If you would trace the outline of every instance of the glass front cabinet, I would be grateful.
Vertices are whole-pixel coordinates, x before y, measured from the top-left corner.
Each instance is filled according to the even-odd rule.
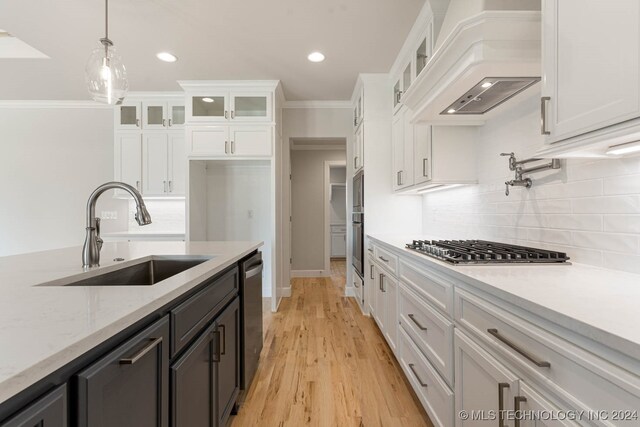
[[[183,129],[185,121],[185,107],[183,98],[168,100],[160,98],[139,101],[133,100],[126,101],[121,105],[116,107],[116,126],[117,130],[164,130]]]
[[[273,115],[272,98],[271,93],[261,92],[232,92],[224,91],[220,92],[212,91],[208,91],[188,96],[187,107],[187,113],[188,121],[193,122],[205,122],[209,123],[216,122],[224,123],[243,122],[271,122]]]

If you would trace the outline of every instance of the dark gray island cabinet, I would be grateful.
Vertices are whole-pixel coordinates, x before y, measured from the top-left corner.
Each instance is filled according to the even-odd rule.
[[[49,386],[57,379],[63,379],[43,395],[20,404],[22,408],[0,423],[1,427],[224,427],[228,422],[239,393],[240,366],[239,359],[240,344],[239,275],[238,265],[233,266],[199,285],[191,292],[140,322],[118,336],[118,342],[107,344],[108,350],[84,356],[49,379],[42,380]]]

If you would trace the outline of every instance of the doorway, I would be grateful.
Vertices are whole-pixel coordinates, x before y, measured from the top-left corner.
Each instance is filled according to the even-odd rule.
[[[330,261],[337,261],[344,263],[347,253],[347,241],[346,236],[347,218],[346,199],[347,201],[346,188],[346,163],[339,161],[325,161],[325,187],[328,192],[325,202],[326,209],[325,214],[325,248],[328,248],[329,254],[325,253],[325,269],[331,271]]]

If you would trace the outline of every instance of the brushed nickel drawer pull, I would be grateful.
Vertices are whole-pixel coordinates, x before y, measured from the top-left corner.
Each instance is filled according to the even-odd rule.
[[[385,257],[379,256],[379,259],[386,263],[390,262],[388,261],[390,260],[383,258]]]
[[[375,280],[374,273],[374,266],[372,263],[370,266],[370,278],[373,280]]]
[[[547,114],[547,106],[548,100],[549,102],[551,98],[547,96],[543,97],[541,97],[541,134],[544,135],[550,135],[550,131],[547,130],[546,122]]]
[[[223,334],[219,335],[221,341],[221,345],[218,347],[221,348],[220,355],[225,355],[226,351],[226,328],[224,324],[220,324],[218,327],[222,329],[222,333]]]
[[[159,345],[162,341],[162,336],[157,338],[151,338],[150,342],[131,358],[126,358],[120,359],[119,363],[126,365],[133,365],[148,353]]]
[[[418,381],[421,387],[425,387],[425,389],[428,385],[422,381],[417,373],[414,368],[414,364],[408,364],[409,367],[415,377]]]
[[[417,325],[420,330],[425,331],[429,329],[425,327],[420,324],[416,319],[414,315],[415,314],[408,314],[408,317]]]
[[[520,405],[521,403],[525,403],[527,401],[526,397],[522,396],[516,396],[514,399],[514,413],[515,411],[514,423],[515,427],[520,427],[520,421],[522,417],[520,413]]]
[[[504,422],[504,389],[509,387],[511,386],[507,383],[502,383],[502,382],[498,384],[498,404],[499,402],[498,409],[499,413],[498,414],[499,418],[499,422],[498,426],[501,427],[505,427]]]
[[[549,362],[545,361],[540,361],[526,351],[517,346],[517,345],[506,338],[500,335],[497,329],[487,329],[487,332],[508,346],[534,364],[539,367],[544,367],[548,368],[551,366]]]

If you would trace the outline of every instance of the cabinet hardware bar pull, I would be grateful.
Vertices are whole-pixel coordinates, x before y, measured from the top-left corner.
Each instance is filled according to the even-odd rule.
[[[400,171],[398,171],[397,174],[396,180],[398,187],[400,184]]]
[[[214,362],[219,362],[221,358],[220,355],[220,332],[216,330],[212,332],[212,336],[213,338],[212,342],[215,343],[216,349],[215,347],[214,355],[215,357]]]
[[[165,193],[167,193],[167,181],[163,181],[163,188]]]
[[[231,119],[234,119],[235,117],[235,111],[233,110],[231,110]]]
[[[225,141],[225,154],[228,154],[228,141]]]
[[[168,126],[171,127],[172,125],[172,119],[168,119]]]
[[[504,422],[504,389],[509,387],[511,386],[507,383],[502,383],[502,382],[498,384],[498,416],[499,422],[498,426],[501,427],[505,427]]]
[[[404,171],[402,170],[399,172],[400,176],[400,181],[399,185],[404,185]]]
[[[423,161],[423,176],[428,178],[427,167],[428,158],[424,158]]]
[[[119,364],[132,365],[138,361],[162,342],[162,336],[157,338],[152,338],[148,344],[144,347],[136,354],[133,357],[129,358],[120,359]]]
[[[543,97],[541,97],[541,134],[544,135],[550,135],[550,131],[548,131],[546,127],[547,110],[547,106],[548,100],[549,102],[551,98],[547,96]]]
[[[136,119],[136,126],[139,127],[140,127],[140,119]]]
[[[163,119],[162,122],[162,126],[165,127],[166,127],[166,119]]]
[[[221,339],[221,345],[218,347],[220,348],[221,346],[221,350],[220,355],[224,355],[226,352],[226,330],[225,325],[221,324],[218,326],[222,329],[222,333],[223,334],[219,335]]]
[[[228,119],[228,112],[226,109],[224,113],[224,118],[227,119]]]
[[[370,266],[370,278],[373,280],[375,280],[374,273],[374,266],[372,263]]]
[[[380,273],[379,276],[379,290],[384,292],[383,287],[384,274]]]
[[[369,248],[368,247],[368,251],[372,253],[374,252],[373,249]]]
[[[385,257],[379,256],[379,259],[386,263],[390,262],[388,261],[390,260],[383,258]]]
[[[543,367],[550,368],[550,363],[546,361],[540,361],[526,351],[522,349],[512,342],[506,338],[500,335],[497,329],[487,329],[487,332],[511,348],[534,364],[539,367]]]
[[[354,158],[354,169],[357,169],[357,161],[358,157],[356,155]]]
[[[419,329],[425,331],[429,329],[425,327],[420,324],[416,319],[414,314],[408,314],[408,317],[417,325]]]
[[[234,154],[235,152],[235,142],[233,141],[231,141],[231,154]]]
[[[527,401],[526,397],[522,396],[515,396],[514,401],[514,412],[515,410],[514,423],[515,427],[520,427],[520,421],[522,417],[520,413],[520,404],[525,402]]]
[[[169,192],[173,192],[172,183],[171,179],[168,183],[169,187]]]
[[[428,385],[422,381],[418,374],[417,373],[414,368],[414,364],[408,364],[409,367],[415,377],[418,381],[421,387],[428,387]]]

